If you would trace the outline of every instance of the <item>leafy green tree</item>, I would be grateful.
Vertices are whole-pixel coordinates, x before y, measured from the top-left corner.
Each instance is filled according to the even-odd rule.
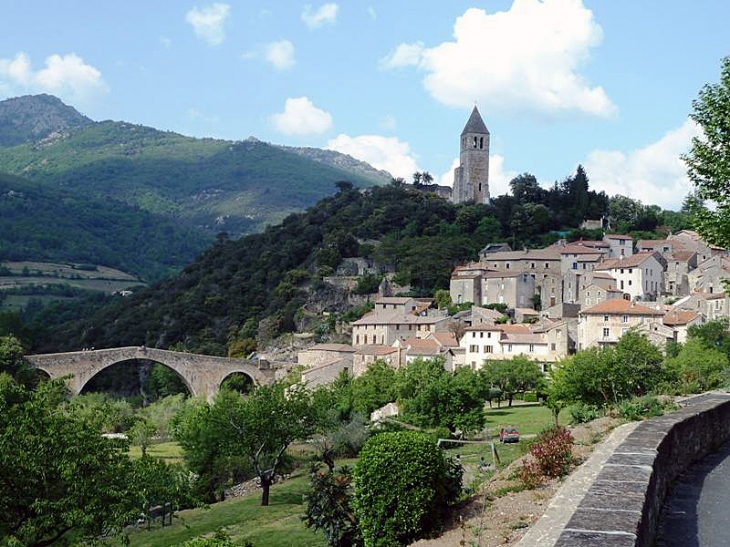
[[[357,547],[363,543],[352,508],[352,470],[347,467],[342,467],[336,472],[332,469],[325,473],[315,466],[310,471],[310,480],[311,484],[309,493],[305,495],[306,510],[303,520],[308,528],[322,531],[329,547]]]
[[[382,360],[376,360],[368,366],[367,371],[352,381],[352,404],[355,411],[360,412],[368,416],[375,410],[388,403],[395,401],[394,387],[396,372],[389,364]]]
[[[671,379],[678,383],[683,394],[702,392],[714,389],[721,385],[723,378],[723,373],[728,370],[729,363],[727,354],[718,348],[706,345],[701,339],[690,337],[675,357],[666,359],[666,367]]]
[[[223,406],[222,411],[227,417],[235,437],[232,440],[233,448],[246,457],[252,464],[260,480],[262,491],[261,506],[269,505],[269,491],[287,448],[295,439],[306,439],[315,431],[319,417],[315,411],[311,401],[311,395],[301,384],[287,387],[280,382],[269,386],[260,386],[246,397],[236,396],[216,399],[214,405]]]
[[[661,352],[640,333],[630,330],[619,341],[616,347],[590,348],[581,351],[557,364],[551,375],[551,384],[549,390],[549,400],[588,404],[604,407],[631,397],[644,395],[658,388],[667,379]]]
[[[730,108],[730,57],[725,57],[722,61],[719,83],[713,84],[706,84],[700,91],[697,99],[692,102],[693,112],[690,116],[702,129],[702,136],[693,137],[691,151],[683,157],[688,167],[688,176],[695,186],[698,200],[710,200],[718,204],[714,210],[695,208],[695,224],[698,231],[708,242],[730,248],[730,194],[727,187],[730,182],[730,119],[728,115]]]
[[[369,440],[362,451],[354,472],[355,484],[353,506],[366,547],[394,547],[407,544],[437,528],[442,521],[446,507],[455,501],[461,490],[462,468],[448,461],[441,449],[435,445],[430,436],[416,432],[380,433]]]
[[[129,431],[128,435],[133,445],[140,446],[142,456],[146,456],[146,452],[149,445],[152,444],[153,440],[157,433],[157,429],[155,425],[151,420],[144,418],[139,418]]]
[[[720,319],[697,325],[690,326],[688,330],[688,337],[696,339],[702,343],[704,347],[718,350],[730,357],[730,320],[727,318],[720,318]]]
[[[523,355],[518,355],[509,360],[486,360],[481,370],[481,376],[486,385],[492,386],[500,390],[507,397],[510,408],[516,394],[542,387],[543,375],[539,365]]]
[[[434,294],[434,300],[438,308],[439,309],[446,308],[452,304],[452,300],[449,291],[444,289],[439,289]]]
[[[102,420],[100,415],[81,416],[64,407],[67,391],[62,381],[52,381],[42,384],[34,391],[29,391],[6,374],[0,374],[0,535],[10,545],[52,545],[71,533],[78,540],[116,532],[137,513],[134,496],[129,490],[131,463],[121,442],[102,438]]]

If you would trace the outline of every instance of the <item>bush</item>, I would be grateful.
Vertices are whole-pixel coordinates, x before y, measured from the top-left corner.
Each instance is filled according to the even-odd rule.
[[[655,417],[663,414],[665,406],[657,397],[651,396],[644,396],[625,401],[619,404],[618,409],[619,415],[624,419],[630,421],[639,421],[649,417]]]
[[[347,467],[341,467],[337,472],[321,471],[315,465],[310,471],[311,490],[305,497],[306,512],[303,518],[306,526],[315,530],[322,530],[327,544],[332,547],[352,547],[362,545],[362,541],[352,509],[352,470]]]
[[[550,478],[561,477],[568,474],[575,462],[572,451],[573,439],[572,435],[564,426],[554,425],[540,433],[530,448],[531,457],[524,463],[519,474],[520,481],[528,488],[534,488],[546,477]]]
[[[524,395],[524,402],[528,403],[529,402],[538,402],[538,396],[536,392],[526,392]]]
[[[571,418],[571,424],[587,423],[600,417],[604,414],[596,405],[579,403],[570,407],[569,410]]]
[[[382,433],[370,439],[363,449],[355,469],[354,509],[366,547],[391,547],[406,544],[438,528],[442,520],[446,507],[457,499],[461,490],[462,468],[449,461],[428,435],[411,431],[392,433]]]

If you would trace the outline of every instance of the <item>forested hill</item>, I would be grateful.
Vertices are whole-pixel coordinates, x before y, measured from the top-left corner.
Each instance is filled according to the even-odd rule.
[[[451,272],[455,264],[477,258],[478,251],[489,242],[507,241],[515,248],[544,246],[560,238],[554,230],[566,230],[571,238],[600,236],[575,229],[577,222],[588,214],[604,215],[614,208],[618,214],[631,214],[621,221],[629,230],[640,226],[655,230],[665,220],[676,230],[687,226],[685,216],[642,205],[627,198],[611,198],[589,190],[585,172],[580,167],[577,173],[549,190],[540,189],[533,177],[524,174],[513,181],[513,194],[497,197],[493,205],[453,204],[433,195],[394,185],[372,188],[363,193],[342,182],[338,194],[324,199],[304,213],[290,215],[280,224],[236,241],[220,237],[217,243],[178,276],[118,301],[81,321],[58,324],[56,317],[70,317],[61,307],[51,308],[37,320],[50,328],[43,336],[43,350],[70,349],[87,346],[104,347],[144,343],[151,347],[182,347],[195,351],[224,354],[239,341],[264,335],[258,329],[259,321],[267,317],[267,336],[294,330],[306,300],[329,290],[321,281],[348,257],[368,257],[380,267],[395,272],[398,283],[411,285],[416,295],[432,295],[435,290],[448,287]],[[642,232],[641,237],[650,237],[652,233]]]
[[[0,170],[57,186],[87,196],[122,201],[153,213],[175,219],[213,234],[227,232],[233,237],[262,229],[265,225],[278,222],[291,212],[300,211],[332,193],[335,181],[348,180],[361,188],[382,183],[382,174],[347,156],[334,152],[318,155],[316,159],[252,139],[236,142],[212,139],[198,139],[139,125],[116,121],[93,122],[53,97],[44,95],[23,97],[0,102]]]
[[[113,267],[138,276],[146,280],[156,280],[176,272],[196,258],[211,242],[213,238],[121,202],[110,200],[101,200],[34,182],[0,172],[0,262],[29,260],[85,263]]]

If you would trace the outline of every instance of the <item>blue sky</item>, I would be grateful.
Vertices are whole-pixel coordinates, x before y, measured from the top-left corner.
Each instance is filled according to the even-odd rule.
[[[730,53],[726,25],[730,18],[730,3],[719,0],[489,0],[475,3],[458,0],[354,0],[334,2],[256,1],[187,2],[6,0],[0,4],[0,98],[40,92],[53,93],[96,120],[123,120],[196,136],[241,140],[251,136],[274,143],[338,149],[406,178],[415,170],[428,170],[443,183],[451,185],[451,171],[458,152],[458,136],[476,102],[492,135],[491,195],[505,192],[510,177],[522,172],[532,172],[544,186],[571,174],[579,162],[586,166],[592,187],[676,209],[690,188],[679,157],[698,130],[686,117],[701,85],[719,79],[720,59]]]

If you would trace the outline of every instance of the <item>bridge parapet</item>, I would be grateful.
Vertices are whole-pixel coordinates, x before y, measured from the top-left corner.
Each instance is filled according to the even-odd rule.
[[[193,396],[203,396],[210,400],[217,392],[223,380],[232,373],[240,372],[250,377],[254,383],[258,385],[274,382],[274,370],[248,360],[196,354],[151,348],[131,346],[127,347],[49,354],[27,355],[26,360],[34,367],[44,371],[52,378],[70,377],[68,381],[69,387],[74,394],[80,393],[91,378],[106,368],[120,362],[134,360],[149,360],[165,365],[179,374]]]

